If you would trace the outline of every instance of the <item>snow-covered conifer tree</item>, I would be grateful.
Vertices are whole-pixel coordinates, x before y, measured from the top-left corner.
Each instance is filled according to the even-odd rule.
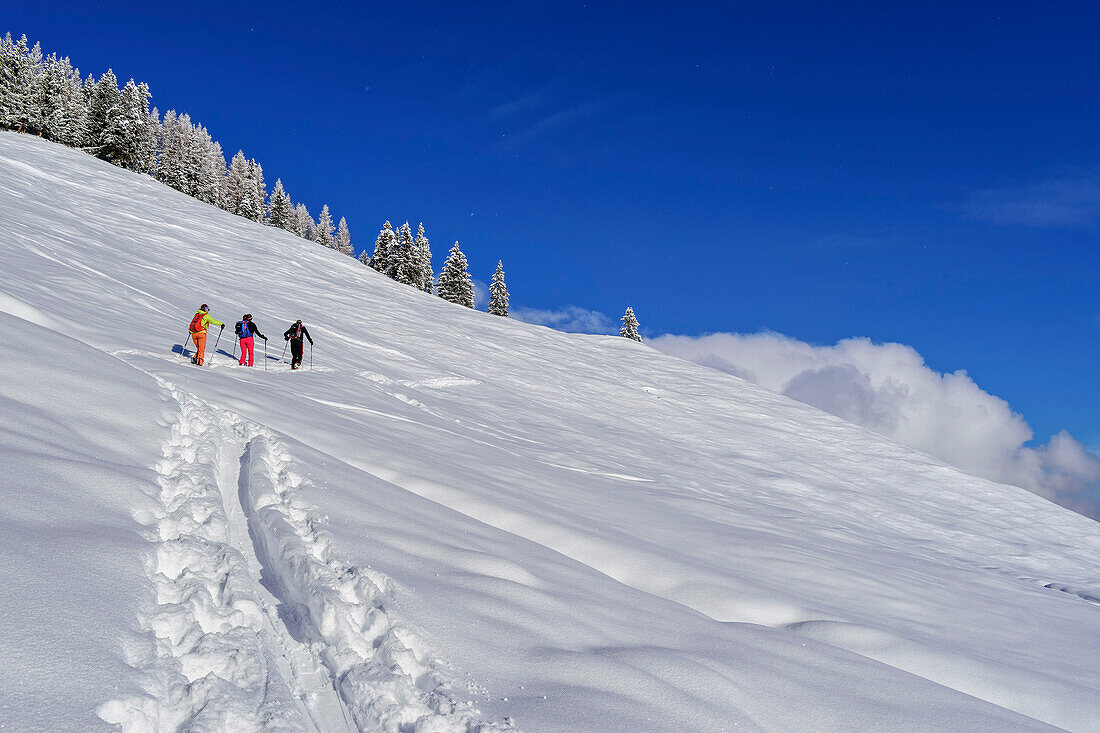
[[[249,169],[248,162],[242,151],[238,150],[230,162],[226,176],[223,197],[223,208],[231,213],[237,214],[241,209],[247,191],[252,188],[249,178]]]
[[[212,139],[208,131],[202,125],[194,128],[192,156],[197,160],[193,183],[193,195],[200,200],[210,204],[222,207],[222,194],[227,172],[226,162],[220,144]]]
[[[35,44],[28,52],[20,69],[20,77],[18,82],[23,90],[23,109],[16,121],[18,127],[31,134],[39,134],[43,132],[45,125],[46,104],[44,79],[45,75],[45,66],[39,42]]]
[[[418,289],[431,293],[433,289],[434,274],[432,266],[430,243],[425,234],[424,225],[419,223],[414,249],[418,272],[418,280],[416,284]]]
[[[490,298],[488,306],[488,313],[508,317],[509,295],[507,287],[505,283],[502,261],[498,261],[498,266],[492,278],[490,286]]]
[[[281,183],[281,179],[277,179],[269,199],[269,213],[267,225],[289,231],[294,231],[294,212],[290,197],[286,193]]]
[[[384,225],[377,238],[373,254],[370,264],[372,268],[384,274],[388,274],[390,270],[391,258],[393,252],[396,245],[396,237],[392,229],[391,223],[387,220]]]
[[[459,248],[459,244],[456,240],[441,270],[436,290],[437,294],[444,299],[470,308],[474,308],[474,293],[472,280],[468,272],[468,266],[466,258]]]
[[[17,127],[16,121],[23,108],[22,98],[26,91],[19,85],[20,69],[25,57],[20,53],[18,44],[12,40],[10,33],[6,33],[0,40],[0,128],[13,129]],[[24,35],[22,45],[25,53],[26,41]]]
[[[416,257],[414,240],[409,223],[407,221],[398,228],[396,235],[396,245],[391,253],[388,273],[391,278],[403,284],[419,286],[420,279]]]
[[[265,217],[265,202],[267,194],[263,176],[262,167],[253,159],[247,163],[247,170],[240,202],[238,209],[235,213],[245,218],[258,222],[262,221]]]
[[[85,92],[88,98],[87,113],[88,144],[97,157],[103,157],[104,134],[107,126],[108,111],[120,105],[120,93],[117,80],[112,70],[108,69],[98,80],[91,82],[90,93],[88,83],[85,84]]]
[[[364,265],[369,267],[372,263],[371,258],[366,248],[364,248],[358,257],[358,261]]]
[[[294,233],[299,237],[306,239],[311,239],[315,224],[305,205],[299,202],[295,209]]]
[[[313,241],[318,244],[326,247],[333,248],[335,241],[333,235],[334,228],[331,215],[327,204],[324,204],[313,232]]]
[[[354,248],[351,242],[350,232],[348,226],[344,217],[341,216],[337,229],[334,247],[338,251],[349,256],[354,256]]]
[[[61,61],[61,72],[67,71],[59,107],[54,113],[52,123],[54,139],[72,147],[84,146],[86,139],[86,101],[79,70],[71,67],[68,57]]]
[[[632,307],[628,307],[622,319],[622,326],[620,330],[620,335],[639,342],[643,341],[638,330],[639,324]]]
[[[138,85],[130,78],[121,93],[116,104],[107,110],[104,132],[101,137],[101,145],[99,156],[116,165],[134,170],[140,170],[144,162],[148,159],[146,137],[149,113],[149,91],[144,83]]]

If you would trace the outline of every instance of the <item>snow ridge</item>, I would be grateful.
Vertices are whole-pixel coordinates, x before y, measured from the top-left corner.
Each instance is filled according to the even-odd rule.
[[[454,698],[446,663],[430,655],[413,632],[390,618],[382,604],[392,580],[375,570],[353,567],[337,557],[321,516],[295,496],[303,478],[293,467],[288,451],[266,434],[255,436],[246,447],[247,479],[242,481],[245,508],[265,566],[272,570],[280,587],[277,592],[291,606],[301,628],[323,650],[321,656],[338,683],[337,688],[360,730],[418,733],[485,733],[515,729],[507,721],[502,727],[477,720],[478,711]]]
[[[155,603],[139,620],[148,641],[128,648],[128,661],[139,673],[144,694],[124,696],[99,705],[98,716],[126,731],[312,731],[353,730],[401,733],[484,733],[514,729],[507,720],[503,728],[481,722],[475,709],[452,696],[448,665],[431,654],[414,633],[392,619],[382,606],[393,581],[378,571],[356,568],[336,556],[322,516],[297,496],[304,479],[287,449],[265,430],[228,411],[209,405],[159,380],[180,406],[156,469],[158,490],[152,508],[135,513],[152,545],[145,571],[155,591]]]
[[[130,663],[141,672],[145,695],[120,698],[101,705],[97,712],[106,722],[120,725],[123,731],[172,730],[306,730],[306,725],[262,638],[265,614],[244,554],[232,542],[230,521],[219,480],[221,469],[220,444],[238,425],[194,399],[172,390],[181,410],[163,449],[164,457],[157,466],[159,492],[154,510],[136,513],[154,547],[146,561],[146,572],[155,590],[155,606],[140,618],[141,625],[153,639],[153,650],[129,649]]]

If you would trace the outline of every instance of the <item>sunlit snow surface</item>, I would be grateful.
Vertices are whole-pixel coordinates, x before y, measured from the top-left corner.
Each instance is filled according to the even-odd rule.
[[[590,731],[867,730],[1100,729],[1100,525],[1016,488],[979,480],[800,403],[621,338],[569,335],[460,308],[387,280],[349,258],[198,203],[151,180],[33,137],[0,135],[0,501],[0,727],[18,730],[191,730]],[[202,301],[228,326],[209,368],[194,367],[179,353],[190,317]],[[232,324],[247,310],[269,337],[267,367],[241,368],[232,360]],[[289,372],[280,332],[302,317],[316,340],[312,369]]]

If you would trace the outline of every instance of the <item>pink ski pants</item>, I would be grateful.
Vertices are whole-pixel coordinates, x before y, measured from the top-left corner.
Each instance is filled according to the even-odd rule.
[[[247,366],[253,366],[254,337],[250,336],[239,339],[241,350],[240,365],[245,365],[247,356]]]

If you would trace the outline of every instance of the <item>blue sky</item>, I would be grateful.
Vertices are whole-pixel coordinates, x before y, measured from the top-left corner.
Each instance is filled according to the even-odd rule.
[[[269,184],[280,176],[293,199],[347,217],[357,246],[370,246],[383,220],[425,222],[439,264],[451,242],[460,239],[475,277],[485,281],[503,258],[514,306],[616,321],[628,304],[635,308],[646,334],[775,331],[818,345],[856,336],[911,345],[938,371],[966,369],[980,386],[1020,410],[1042,440],[1063,427],[1090,446],[1100,445],[1095,372],[1100,361],[1100,148],[1096,125],[1100,53],[1093,38],[1100,12],[1089,4],[837,4],[393,3],[380,7],[359,3],[36,3],[6,2],[3,27],[71,58],[85,75],[106,70],[149,83],[159,110],[174,108],[205,124],[230,155],[240,148],[263,164]]]

